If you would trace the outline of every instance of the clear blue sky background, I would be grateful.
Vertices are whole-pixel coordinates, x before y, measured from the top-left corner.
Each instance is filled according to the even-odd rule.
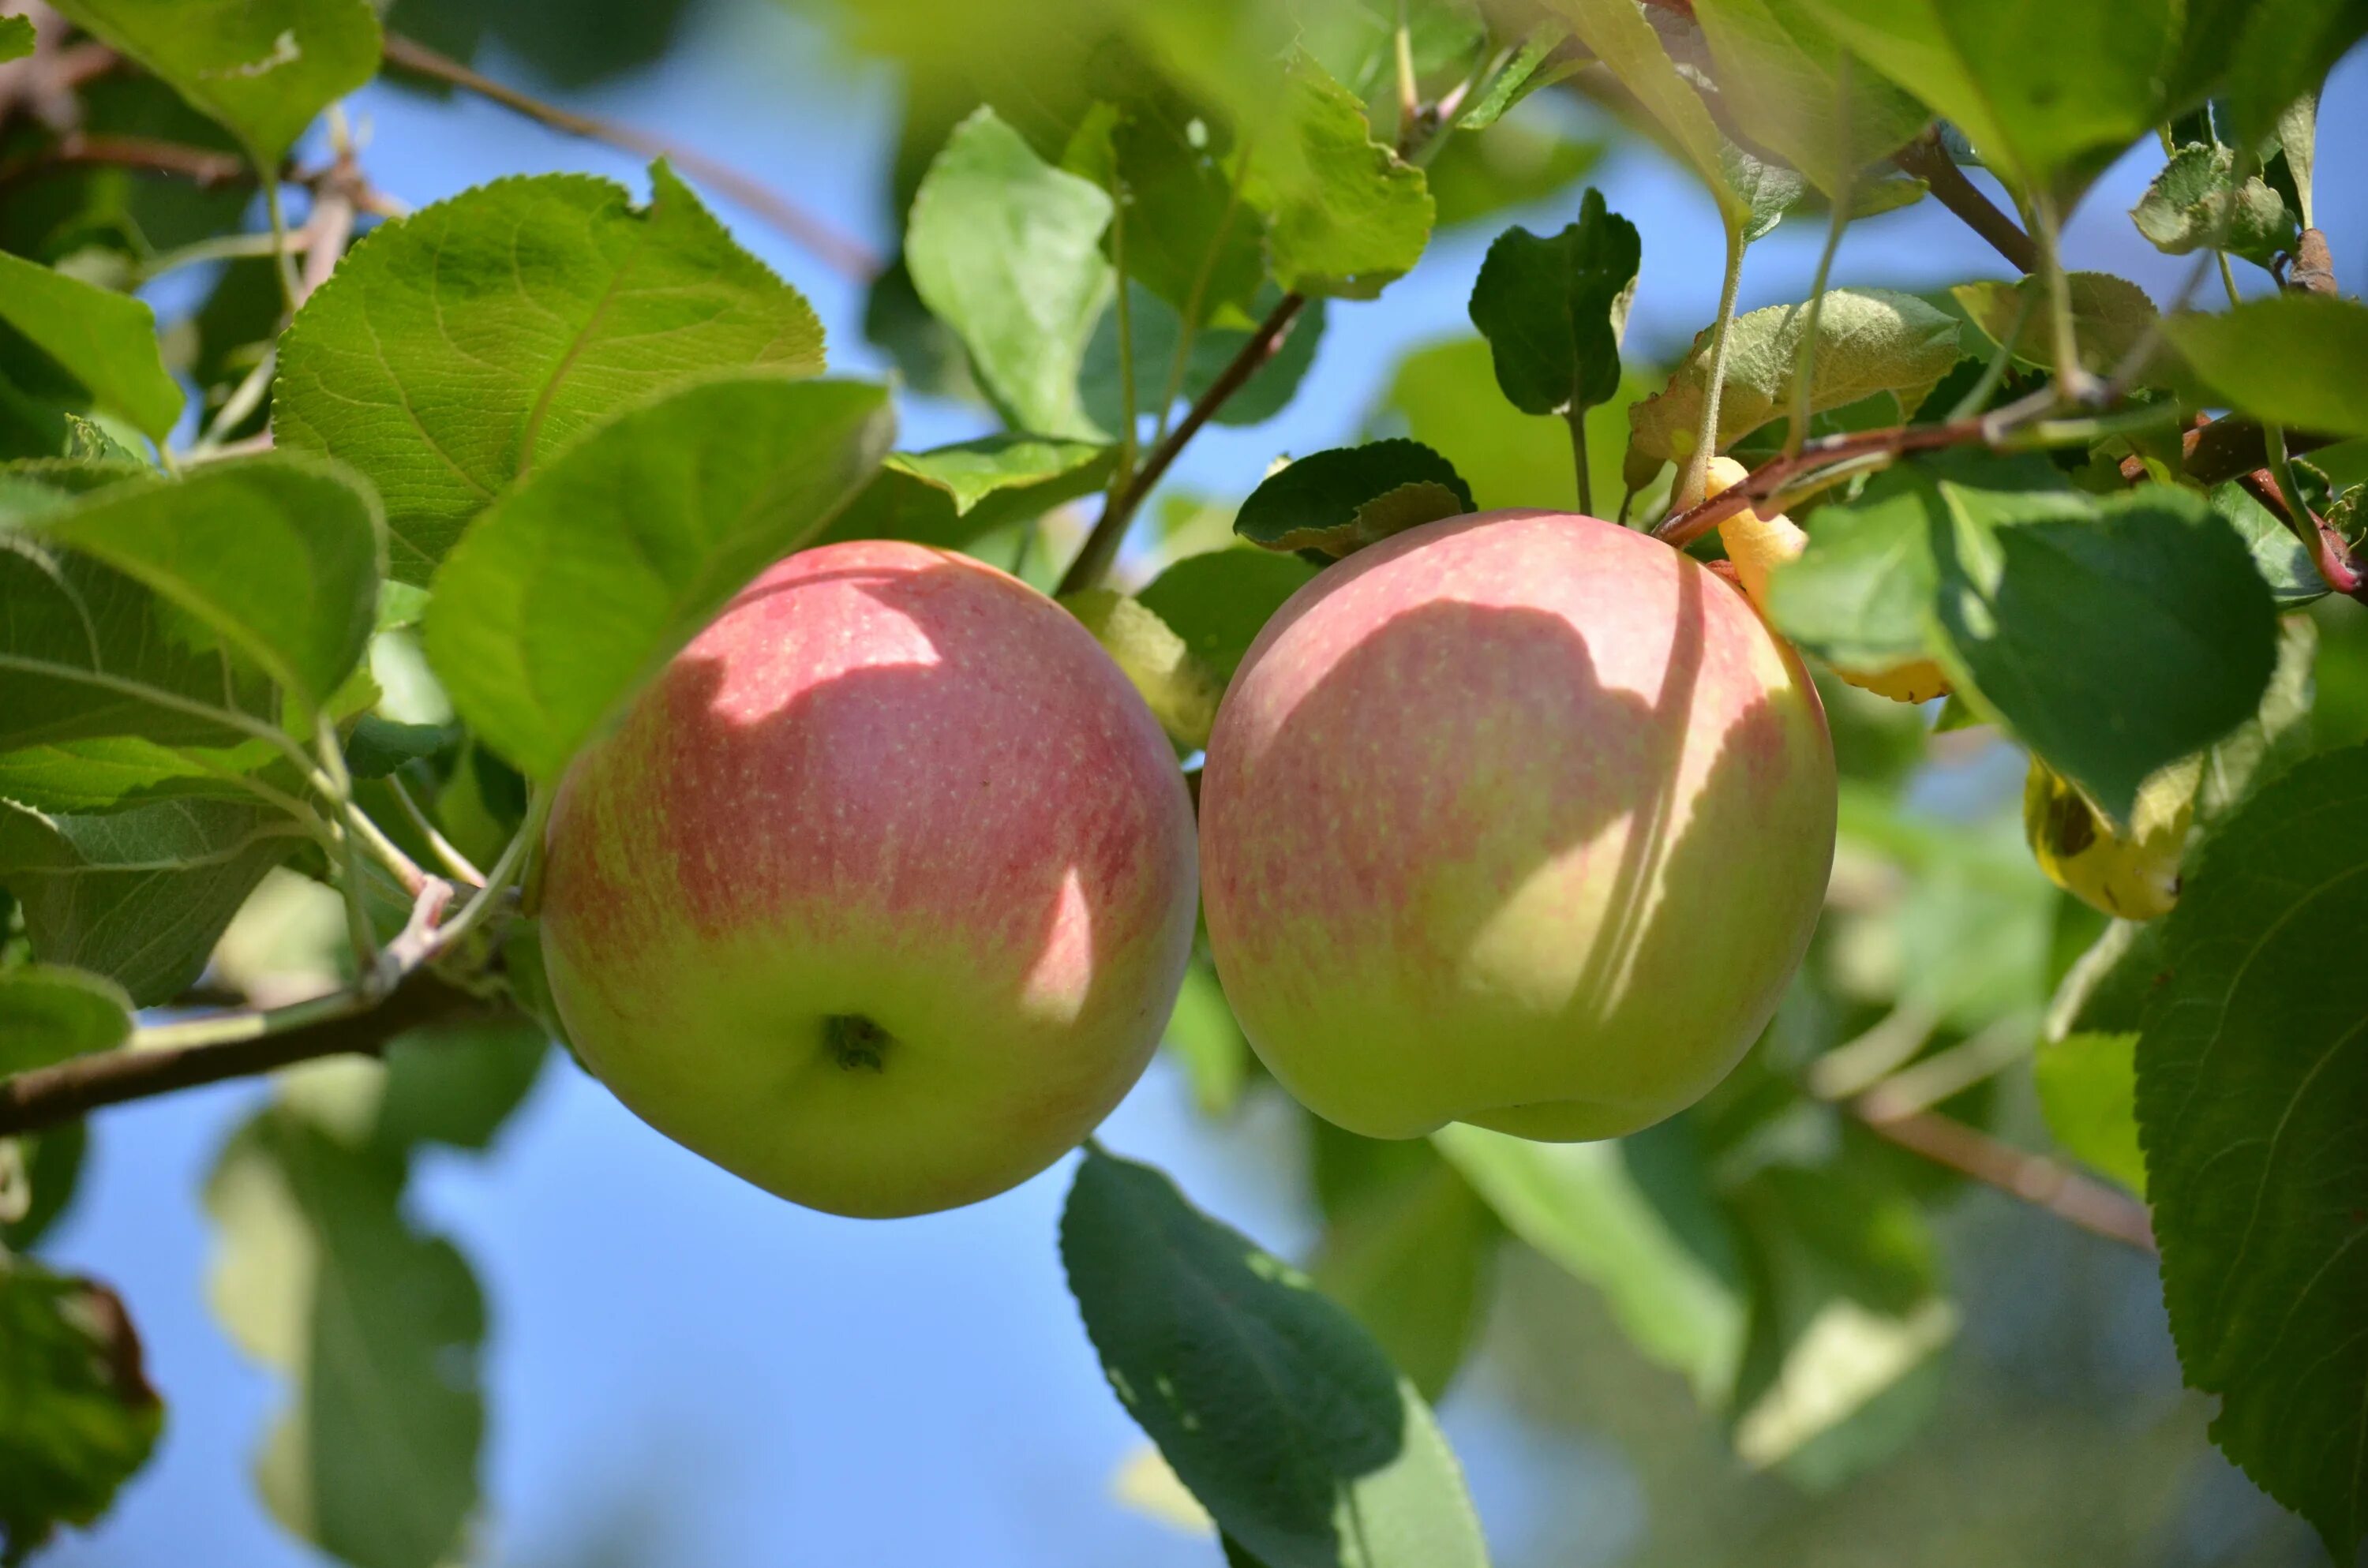
[[[1103,1384],[1062,1281],[1053,1243],[1066,1164],[1000,1199],[951,1214],[882,1225],[834,1219],[780,1203],[662,1139],[560,1059],[488,1157],[429,1156],[413,1201],[472,1256],[490,1300],[486,1562],[523,1568],[609,1564],[1211,1566],[1213,1547],[1127,1511],[1110,1497],[1111,1474],[1141,1440]],[[99,1530],[55,1551],[56,1568],[277,1568],[316,1561],[273,1525],[253,1496],[247,1461],[281,1391],[231,1347],[202,1302],[209,1241],[199,1187],[222,1137],[262,1092],[251,1084],[179,1096],[105,1114],[76,1208],[48,1251],[121,1288],[171,1410],[160,1453]],[[710,4],[661,67],[574,101],[725,156],[884,248],[894,237],[883,198],[896,86],[770,6]],[[1609,1445],[1521,1424],[1481,1366],[1444,1407],[1502,1562],[1616,1562],[1647,1526],[1637,1488]],[[1468,331],[1463,301],[1497,222],[1440,236],[1420,272],[1373,304],[1336,306],[1313,370],[1290,412],[1259,429],[1207,431],[1177,470],[1183,483],[1238,494],[1279,450],[1308,451],[1350,437],[1406,347]],[[1112,1147],[1162,1164],[1196,1199],[1288,1255],[1313,1240],[1288,1118],[1258,1112],[1224,1130],[1197,1120],[1174,1074],[1154,1070],[1104,1129]],[[372,135],[364,161],[380,186],[417,206],[506,173],[593,169],[646,187],[634,163],[463,97],[442,103],[372,87],[351,106]],[[1716,299],[1719,235],[1708,199],[1655,154],[1630,144],[1594,176],[1645,238],[1632,340],[1662,350],[1706,321]],[[2003,274],[1995,257],[1929,202],[1852,231],[1838,278],[1921,286]],[[2368,71],[2356,57],[2338,76],[2321,128],[2320,214],[2351,292],[2368,252]],[[2069,238],[2073,263],[2133,276],[2164,297],[2185,267],[2148,249],[2123,216],[2157,162],[2141,151],[2090,196]],[[722,203],[744,242],[809,294],[826,324],[836,369],[883,369],[859,336],[860,291]],[[1746,307],[1802,297],[1820,238],[1814,222],[1756,246],[1742,288]],[[2136,1354],[2149,1388],[2174,1387],[2143,1269],[2133,1272]],[[905,445],[925,446],[973,433],[974,415],[939,407],[907,418]],[[1576,208],[1577,191],[1512,220],[1559,226]],[[495,52],[479,62],[497,77],[520,74]]]

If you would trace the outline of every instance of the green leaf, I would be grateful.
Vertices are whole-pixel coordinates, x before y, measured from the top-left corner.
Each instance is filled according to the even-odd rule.
[[[550,1040],[540,1024],[517,1012],[416,1028],[393,1038],[376,1061],[354,1056],[314,1065],[281,1080],[282,1102],[348,1149],[399,1160],[427,1142],[478,1153],[486,1149],[538,1081]]]
[[[1618,391],[1621,376],[1620,346],[1637,278],[1642,246],[1633,223],[1607,210],[1601,193],[1590,187],[1583,198],[1578,220],[1549,239],[1515,226],[1493,242],[1474,283],[1468,308],[1473,324],[1489,341],[1498,385],[1514,406],[1530,415],[1570,416],[1609,401]]]
[[[0,1220],[0,1245],[21,1255],[35,1248],[72,1204],[84,1166],[89,1141],[85,1121],[71,1121],[36,1134],[19,1135],[13,1142],[20,1166],[17,1188],[16,1219]],[[5,1172],[10,1155],[0,1148],[0,1172]]]
[[[1729,142],[1720,131],[1701,96],[1670,58],[1658,35],[1634,0],[1563,0],[1556,9],[1588,48],[1668,135],[1673,149],[1694,171],[1716,199],[1729,230],[1739,234],[1752,224],[1749,199],[1730,182]]]
[[[34,52],[37,43],[37,34],[31,20],[21,15],[0,16],[0,62],[27,57]]]
[[[2094,374],[2111,374],[2154,327],[2157,313],[2149,297],[2135,284],[2112,274],[2073,271],[2066,278],[2081,365]],[[1988,281],[1957,286],[1951,293],[1971,320],[1994,344],[2004,344],[2021,319],[2023,327],[2014,345],[2014,361],[2028,368],[2053,370],[2053,307],[2040,280],[2028,278],[2018,283]],[[2160,375],[2169,368],[2157,358],[2146,367],[2150,373]]]
[[[1453,1456],[1422,1401],[1348,1312],[1318,1292],[1305,1278],[1194,1208],[1156,1171],[1087,1148],[1061,1221],[1061,1255],[1087,1330],[1117,1396],[1227,1536],[1272,1568],[1478,1568],[1487,1555]]]
[[[317,460],[274,454],[207,464],[176,483],[117,485],[29,525],[36,536],[89,555],[149,587],[236,649],[309,710],[322,709],[359,660],[373,628],[377,590],[385,558],[384,523],[374,495],[347,472]]]
[[[617,410],[721,369],[758,367],[811,375],[823,369],[822,329],[804,300],[740,246],[663,163],[651,165],[652,203],[636,210],[620,186],[583,176],[501,178],[372,231],[313,295],[280,340],[272,426],[280,446],[326,452],[368,475],[386,502],[394,576],[423,585],[468,522],[520,473],[550,459]]]
[[[1410,527],[1473,511],[1470,491],[1445,459],[1417,441],[1391,439],[1319,452],[1292,462],[1264,480],[1241,506],[1235,522],[1235,533],[1267,549],[1281,551],[1316,550],[1338,557]]]
[[[1286,68],[1274,122],[1253,142],[1244,195],[1269,214],[1266,247],[1268,271],[1284,290],[1307,295],[1371,300],[1416,266],[1426,247],[1436,212],[1423,173],[1372,139],[1363,105],[1304,52],[1293,55]]]
[[[2280,115],[2297,100],[2317,91],[2337,62],[2368,31],[2368,12],[2352,0],[2223,0],[2220,6],[2192,19],[2180,79],[2199,98],[2206,86],[2215,86],[2221,100],[2215,108],[2237,145],[2250,145],[2274,130]]]
[[[1065,503],[1102,489],[1115,468],[1117,449],[1054,441],[1042,443],[1048,460],[1062,460],[1078,449],[1092,453],[1087,460],[1029,481],[1019,473],[1025,458],[1015,459],[1001,485],[985,490],[968,509],[958,509],[951,475],[955,472],[986,478],[977,468],[977,451],[1008,441],[1023,448],[1036,444],[1034,437],[991,437],[956,447],[910,454],[890,454],[883,467],[812,542],[865,539],[905,540],[949,548],[961,548],[1006,525],[1032,519]],[[939,470],[939,454],[949,455],[945,471]],[[916,476],[922,470],[936,477]]]
[[[1109,131],[1111,170],[1123,194],[1123,246],[1126,273],[1179,314],[1190,312],[1199,325],[1228,313],[1245,319],[1262,278],[1261,233],[1258,215],[1238,200],[1235,184],[1209,133],[1207,123],[1178,104],[1145,97],[1113,114]],[[1072,170],[1106,185],[1107,180],[1072,164]]]
[[[2254,714],[2217,742],[2207,751],[2193,801],[2189,860],[2193,865],[2196,852],[2259,790],[2288,771],[2311,752],[2315,666],[2319,640],[2316,625],[2306,618],[2287,615],[2279,620],[2276,668]]]
[[[2311,760],[2260,793],[2214,841],[2164,926],[2164,978],[2146,1003],[2137,1052],[2137,1109],[2172,1332],[2189,1384],[2220,1398],[2213,1437],[2265,1491],[2314,1523],[2337,1558],[2347,1561],[2368,1533],[2368,1476],[2357,1461],[2368,1446],[2368,1336],[2361,1334],[2361,1303],[2368,1299],[2368,1250],[2360,1245],[2368,1180],[2368,1009],[2356,984],[2360,933],[2368,927],[2368,848],[2351,830],[2368,809],[2368,749],[2351,748]]]
[[[2214,507],[2245,540],[2256,565],[2280,610],[2297,608],[2325,597],[2329,590],[2310,551],[2288,527],[2239,483],[2232,480],[2213,489],[2210,498]]]
[[[2049,190],[2094,172],[2152,127],[2167,109],[2165,68],[2178,39],[2186,8],[2176,0],[2063,0],[2039,6],[2021,0],[1805,0],[1807,6],[1844,45],[1957,126],[1989,166],[2023,190]]]
[[[1722,148],[1722,164],[1726,182],[1745,213],[1738,237],[1743,244],[1754,243],[1774,230],[1808,191],[1808,182],[1800,173],[1782,165],[1760,160],[1731,142]]]
[[[46,743],[0,754],[0,797],[47,812],[96,813],[178,798],[254,800],[246,777],[282,760],[283,753],[269,742],[255,738],[233,747],[167,746],[134,736],[121,735]]]
[[[0,251],[0,318],[84,386],[98,404],[121,415],[153,438],[162,441],[179,419],[185,398],[163,361],[154,314],[147,303]]]
[[[379,68],[381,39],[377,14],[365,0],[62,0],[57,9],[169,84],[190,104],[233,132],[259,167],[273,168],[325,106],[367,83]]]
[[[1137,597],[1141,604],[1162,618],[1222,686],[1229,682],[1259,631],[1287,599],[1315,574],[1315,567],[1299,557],[1254,549],[1232,548],[1183,558],[1171,564]]]
[[[1912,295],[1886,290],[1838,288],[1826,293],[1817,319],[1817,341],[1808,403],[1812,414],[1838,408],[1880,393],[1890,393],[1910,412],[1955,364],[1961,354],[1957,318]],[[1742,314],[1730,323],[1716,442],[1720,448],[1788,411],[1807,312],[1806,303],[1765,308]],[[1706,328],[1660,392],[1630,407],[1632,436],[1626,472],[1632,483],[1649,478],[1663,461],[1688,460],[1697,437],[1712,349]]]
[[[1704,34],[1717,75],[1721,104],[1742,132],[1807,176],[1830,199],[1860,185],[1864,168],[1891,154],[1919,132],[1930,117],[1918,103],[1875,73],[1852,64],[1805,0],[1696,0],[1693,13]]]
[[[2264,422],[2335,436],[2368,436],[2368,381],[2360,371],[2368,361],[2368,306],[2349,299],[2298,292],[2287,292],[2245,303],[2220,314],[2179,314],[2167,320],[2165,331],[2199,376],[2229,403]]]
[[[9,1352],[0,1358],[0,1556],[14,1563],[44,1543],[58,1524],[88,1526],[108,1509],[120,1485],[146,1462],[163,1425],[164,1407],[142,1372],[140,1343],[118,1296],[95,1281],[53,1273],[29,1259],[0,1256],[0,1342]]]
[[[1568,24],[1549,17],[1533,25],[1513,54],[1479,92],[1474,94],[1455,122],[1458,129],[1469,131],[1485,131],[1497,123],[1511,108],[1531,93],[1566,79],[1584,68],[1585,60],[1565,47],[1573,38]]]
[[[0,473],[0,597],[10,608],[0,629],[0,748],[60,747],[103,737],[141,736],[165,746],[232,748],[276,732],[278,713],[268,680],[142,584],[92,559],[45,546],[22,524],[43,510],[53,515],[74,506],[72,493],[29,483],[21,473]]]
[[[1019,435],[996,435],[915,453],[889,453],[882,467],[923,482],[951,496],[955,515],[960,518],[997,491],[1040,485],[1089,467],[1107,471],[1111,450],[1106,444]]]
[[[2100,809],[2125,823],[2145,778],[2160,767],[2206,747],[2255,712],[2276,662],[2275,608],[2243,542],[2199,495],[2160,483],[2097,501],[2045,490],[2044,462],[1999,468],[1965,484],[1934,482],[1930,540],[1940,575],[1935,613],[1957,661],[1983,699],[2058,772],[2080,784]],[[1996,477],[2033,489],[1988,489]]]
[[[141,1006],[167,1003],[197,977],[220,934],[266,872],[309,841],[290,819],[259,808],[228,802],[192,801],[149,805],[104,816],[47,815],[0,801],[0,881],[17,897],[37,960],[88,970],[114,981]]]
[[[403,1163],[349,1149],[288,1107],[267,1108],[233,1135],[206,1184],[206,1204],[220,1234],[208,1292],[215,1312],[243,1349],[290,1380],[290,1399],[256,1457],[257,1483],[271,1512],[290,1532],[359,1568],[435,1568],[457,1554],[478,1496],[477,1466],[484,1417],[476,1366],[484,1331],[484,1301],[467,1264],[448,1242],[420,1233],[402,1214]]]
[[[1798,558],[1778,566],[1770,575],[1769,613],[1779,628],[1801,647],[1839,668],[1876,671],[1930,652],[1931,608],[1938,576],[1928,537],[1929,486],[1914,469],[1902,467],[1879,472],[1855,499],[1820,506],[1805,549]]]
[[[103,976],[71,968],[34,963],[0,971],[0,1076],[45,1066],[79,1055],[120,1046],[129,1037],[132,1027],[132,1003],[120,986]]]
[[[400,722],[368,712],[359,720],[346,738],[344,751],[348,771],[357,780],[385,778],[407,763],[430,757],[457,741],[457,726]]]
[[[1500,1232],[1493,1212],[1455,1169],[1419,1142],[1406,1145],[1422,1155],[1418,1168],[1363,1190],[1332,1215],[1309,1271],[1317,1285],[1354,1313],[1425,1398],[1435,1401],[1444,1392],[1477,1335],[1486,1305],[1490,1267]]]
[[[2277,254],[2293,250],[2299,226],[2281,196],[2256,174],[2248,174],[2240,185],[2235,181],[2236,153],[2226,146],[2192,144],[2180,148],[2130,213],[2135,224],[2149,242],[2168,255],[2184,255],[2218,242],[2220,247],[2266,268]]]
[[[962,336],[981,381],[1015,427],[1048,436],[1089,438],[1099,435],[1078,402],[1077,379],[1087,342],[1109,298],[1113,273],[1099,246],[1114,207],[1100,187],[1046,163],[989,108],[983,107],[959,125],[931,165],[915,197],[905,237],[905,261],[921,301]]]
[[[759,570],[821,529],[868,478],[890,443],[893,423],[884,392],[869,384],[755,374],[706,381],[618,416],[599,435],[560,454],[486,510],[438,570],[424,631],[427,653],[459,711],[494,749],[533,778],[551,780],[609,716]]]
[[[1702,1402],[1715,1405],[1725,1399],[1741,1364],[1746,1340],[1747,1312],[1730,1243],[1722,1227],[1674,1207],[1639,1172],[1639,1140],[1587,1143],[1540,1143],[1454,1123],[1432,1135],[1432,1142],[1517,1236],[1603,1294],[1615,1320],[1641,1352],[1686,1377]]]
[[[2079,1160],[2142,1197],[2146,1190],[2146,1176],[2135,1110],[2135,1034],[2078,1032],[2042,1046],[2033,1060],[2033,1076],[2045,1120],[2056,1142]]]
[[[1136,689],[1160,726],[1177,746],[1189,753],[1205,746],[1224,687],[1194,655],[1182,638],[1142,603],[1113,589],[1095,587],[1064,596],[1060,601],[1091,633]]]

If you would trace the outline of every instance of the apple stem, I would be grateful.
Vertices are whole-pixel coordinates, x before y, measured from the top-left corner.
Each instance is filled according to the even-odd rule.
[[[824,1045],[842,1069],[849,1071],[865,1070],[876,1073],[883,1070],[883,1051],[894,1038],[876,1022],[860,1014],[831,1015],[824,1020]]]

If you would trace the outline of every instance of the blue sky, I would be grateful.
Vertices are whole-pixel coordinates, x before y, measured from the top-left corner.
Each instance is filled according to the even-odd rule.
[[[658,1137],[570,1066],[557,1061],[490,1156],[432,1155],[414,1193],[420,1216],[458,1239],[484,1281],[492,1314],[486,1561],[529,1568],[601,1563],[1211,1565],[1213,1549],[1117,1505],[1110,1479],[1140,1438],[1106,1390],[1062,1282],[1053,1244],[1066,1165],[999,1199],[954,1213],[882,1225],[840,1220],[783,1205]],[[272,1568],[317,1561],[275,1528],[253,1497],[246,1464],[280,1391],[230,1346],[202,1303],[208,1240],[198,1187],[222,1138],[263,1091],[253,1084],[193,1093],[107,1113],[76,1208],[48,1250],[122,1289],[171,1409],[162,1451],[100,1529],[55,1551],[58,1568]],[[683,45],[657,69],[571,101],[720,154],[885,249],[894,237],[883,198],[895,85],[761,4],[698,11]],[[1177,467],[1180,483],[1223,494],[1245,490],[1278,450],[1307,451],[1349,437],[1407,346],[1468,331],[1463,302],[1496,222],[1439,237],[1421,271],[1374,303],[1338,307],[1297,403],[1267,427],[1208,430]],[[1551,1519],[1588,1518],[1585,1543],[1554,1545],[1555,1562],[1618,1562],[1646,1528],[1636,1485],[1600,1442],[1526,1426],[1476,1377],[1444,1411],[1504,1561],[1544,1552]],[[1111,1147],[1160,1163],[1201,1202],[1290,1255],[1312,1240],[1289,1120],[1272,1105],[1221,1130],[1194,1118],[1180,1081],[1156,1067],[1104,1130]],[[463,97],[439,103],[372,87],[353,103],[375,182],[415,207],[502,174],[566,169],[608,172],[643,188],[635,162]],[[1655,155],[1630,147],[1595,177],[1644,233],[1645,268],[1631,332],[1648,350],[1681,341],[1711,313],[1720,265],[1718,230],[1708,198]],[[1914,286],[2002,275],[2000,263],[1929,202],[1852,231],[1837,278]],[[2355,58],[2336,83],[2321,131],[2320,222],[2338,237],[2342,282],[2358,290],[2368,207],[2368,70]],[[2070,232],[2072,263],[2125,273],[2165,296],[2185,267],[2146,247],[2123,216],[2152,169],[2141,151],[2094,192]],[[883,369],[859,336],[859,290],[721,202],[746,243],[809,295],[827,325],[835,369]],[[1813,222],[1756,246],[1742,285],[1745,307],[1800,298],[1821,237]],[[939,407],[909,416],[903,444],[920,447],[973,433],[976,416]],[[1577,206],[1568,198],[1513,219],[1559,225]],[[497,77],[517,70],[494,53],[479,62]]]

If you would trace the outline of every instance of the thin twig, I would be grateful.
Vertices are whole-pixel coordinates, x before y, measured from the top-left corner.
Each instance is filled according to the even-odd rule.
[[[115,165],[184,177],[204,189],[240,183],[255,177],[253,168],[237,154],[146,137],[120,135],[95,135],[76,131],[65,132],[46,148],[0,166],[0,183],[6,183],[43,166]]]
[[[389,32],[384,40],[384,58],[393,66],[459,86],[563,132],[609,143],[644,158],[663,158],[762,218],[843,277],[866,284],[883,269],[882,260],[865,244],[794,204],[765,184],[712,157],[634,127],[562,108],[497,82],[404,35]]]
[[[494,1005],[430,974],[415,977],[373,1008],[336,1012],[319,1021],[237,1040],[175,1046],[129,1047],[83,1056],[0,1080],[0,1136],[35,1131],[79,1118],[96,1108],[213,1083],[267,1073],[303,1061],[337,1054],[378,1054],[392,1040],[424,1025],[492,1011]]]
[[[1111,499],[1057,586],[1055,595],[1064,595],[1098,584],[1116,554],[1133,515],[1184,447],[1224,403],[1267,362],[1307,301],[1303,294],[1286,294],[1226,366],[1196,400],[1173,430],[1150,451],[1128,485]]]
[[[1875,1093],[1851,1102],[1854,1114],[1876,1134],[1904,1149],[2050,1212],[2084,1230],[2152,1256],[2158,1252],[2147,1210],[2142,1203],[2058,1162],[2013,1146],[1965,1124],[1927,1109],[1900,1110],[1884,1104]]]
[[[2039,252],[2032,238],[1968,179],[1941,145],[1937,130],[1929,131],[1894,156],[1893,163],[1908,174],[1925,181],[1931,195],[1967,224],[2020,271],[2027,274],[2038,270]]]

